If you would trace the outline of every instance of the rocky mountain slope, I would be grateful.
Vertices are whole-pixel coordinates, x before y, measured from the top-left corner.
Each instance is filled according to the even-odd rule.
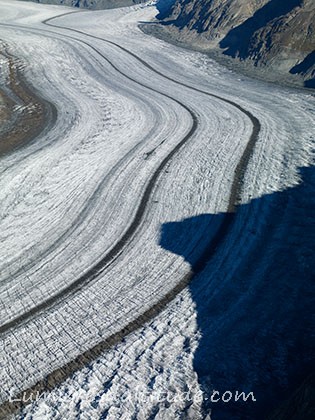
[[[160,13],[159,17],[166,25],[170,25],[179,29],[180,35],[193,43],[199,43],[204,49],[218,48],[227,56],[251,63],[255,66],[267,66],[277,71],[298,76],[304,79],[306,86],[315,87],[315,0],[203,0],[176,0],[168,9]]]

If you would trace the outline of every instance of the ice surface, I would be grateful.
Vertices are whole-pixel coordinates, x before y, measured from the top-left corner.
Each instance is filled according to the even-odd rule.
[[[241,204],[254,203],[254,210],[248,214],[244,236],[239,236],[243,226],[236,224],[218,259],[228,254],[236,241],[240,250],[239,259],[255,246],[258,237],[249,233],[253,225],[262,230],[270,212],[270,203],[258,201],[262,197],[296,187],[300,181],[299,168],[312,164],[314,99],[311,95],[238,77],[201,54],[179,49],[144,34],[138,28],[138,22],[150,20],[156,12],[153,6],[93,12],[86,11],[65,15],[44,24],[43,20],[72,10],[58,7],[0,0],[1,38],[24,64],[25,77],[43,97],[56,105],[59,114],[55,126],[22,149],[3,157],[0,163],[1,237],[0,264],[0,301],[1,325],[7,323],[40,304],[72,283],[107,254],[127,229],[136,211],[149,179],[162,161],[192,128],[193,121],[187,107],[197,116],[198,126],[194,134],[172,159],[159,177],[140,226],[117,259],[104,271],[81,289],[3,335],[1,346],[1,401],[7,400],[11,389],[22,390],[119,330],[165,296],[192,269],[184,256],[172,253],[159,245],[162,224],[205,214],[214,216],[226,212],[235,171],[252,131],[252,123],[246,115],[232,105],[195,90],[199,89],[235,102],[251,112],[262,123],[259,138],[243,180]],[[177,382],[180,391],[191,388],[196,395],[200,390],[192,364],[199,337],[196,310],[189,289],[185,289],[162,313],[59,387],[50,395],[64,398],[58,405],[41,401],[31,409],[36,418],[74,418],[76,410],[84,410],[87,419],[108,409],[112,419],[133,411],[145,418],[156,409],[156,400],[144,406],[135,396],[135,387],[143,385],[154,393]],[[111,399],[124,394],[132,397],[135,407],[119,402],[110,404]],[[204,245],[198,235],[192,235],[186,247],[197,250]],[[228,263],[222,266],[227,282],[233,272]],[[174,404],[167,411],[171,416],[184,406]],[[199,407],[197,403],[190,411],[198,419]],[[150,64],[160,75],[144,65],[139,58]],[[166,78],[162,74],[192,88],[185,87]],[[266,262],[261,260],[262,272]]]

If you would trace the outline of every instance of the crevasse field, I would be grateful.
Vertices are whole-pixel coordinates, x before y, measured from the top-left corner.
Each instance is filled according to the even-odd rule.
[[[201,54],[178,48],[143,33],[137,24],[151,20],[157,13],[154,5],[93,12],[10,0],[0,0],[0,86],[8,84],[9,74],[4,49],[14,57],[14,65],[38,96],[57,107],[57,120],[26,145],[2,156],[0,162],[0,321],[0,399],[4,413],[9,399],[39,384],[45,396],[4,417],[32,419],[150,419],[202,418],[212,410],[213,418],[252,418],[252,411],[272,400],[273,387],[284,393],[299,374],[308,368],[310,353],[306,337],[309,332],[307,316],[314,238],[314,172],[312,168],[314,144],[314,94],[267,84],[236,75]],[[207,394],[214,389],[254,392],[257,402],[237,409],[233,403],[208,407]],[[175,398],[189,391],[192,399]]]

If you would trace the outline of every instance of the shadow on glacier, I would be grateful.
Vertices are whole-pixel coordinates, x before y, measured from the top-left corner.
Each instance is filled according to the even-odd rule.
[[[197,373],[200,384],[208,399],[203,406],[206,413],[212,409],[211,420],[229,420],[262,419],[287,399],[311,371],[314,340],[311,315],[313,311],[312,296],[314,277],[315,217],[314,210],[315,168],[302,168],[302,181],[298,186],[258,198],[238,207],[236,214],[204,214],[176,222],[166,223],[161,226],[160,246],[173,253],[185,257],[195,274],[189,288],[196,307],[198,327],[202,336],[194,357],[194,368]],[[250,398],[245,402],[211,402],[212,390],[217,390],[222,397],[225,391],[253,392],[256,402]]]

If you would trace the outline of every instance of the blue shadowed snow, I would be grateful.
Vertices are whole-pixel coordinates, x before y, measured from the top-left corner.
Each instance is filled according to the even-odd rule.
[[[178,222],[162,224],[160,246],[185,258],[190,264],[195,275],[189,289],[196,304],[198,324],[202,337],[194,358],[194,366],[203,389],[208,397],[217,389],[221,395],[226,391],[253,392],[257,402],[212,403],[208,398],[203,408],[208,412],[212,409],[211,420],[256,420],[265,418],[297,389],[300,384],[312,371],[312,351],[314,347],[313,290],[315,259],[315,172],[314,168],[301,169],[302,182],[296,187],[259,198],[239,207],[235,215],[220,215],[204,214]],[[254,247],[245,248],[243,238],[252,238],[256,238]],[[200,247],[193,249],[192,235],[198,235]],[[249,221],[254,213],[257,217],[255,225]],[[223,220],[226,226],[220,232],[219,227]],[[225,243],[221,244],[220,235],[225,237]],[[228,251],[224,253],[224,245]]]

